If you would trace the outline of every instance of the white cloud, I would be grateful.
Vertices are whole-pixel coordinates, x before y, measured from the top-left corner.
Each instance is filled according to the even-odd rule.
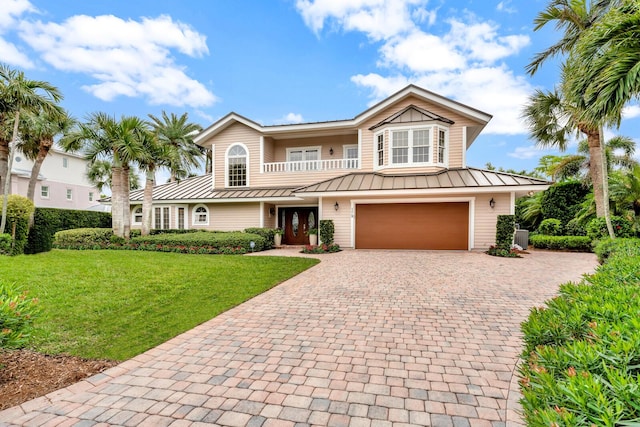
[[[143,18],[139,21],[122,19],[111,15],[96,16],[76,15],[61,23],[23,21],[20,27],[20,37],[40,54],[43,60],[59,70],[89,74],[98,82],[82,87],[98,98],[109,101],[119,96],[144,97],[152,104],[199,107],[210,106],[217,98],[201,83],[187,75],[184,67],[177,65],[172,54],[173,50],[192,57],[199,57],[208,53],[205,37],[186,24],[172,20],[168,15],[155,18]]]
[[[298,113],[296,113],[290,112],[279,119],[274,123],[279,124],[287,124],[302,123],[304,120],[302,115]]]
[[[0,60],[7,64],[25,68],[33,68],[34,64],[28,56],[21,52],[16,45],[6,40],[2,35],[8,31],[14,29],[18,23],[18,19],[24,14],[30,12],[34,12],[35,9],[28,0],[3,0],[0,10]]]
[[[0,57],[4,63],[28,69],[33,68],[34,66],[33,62],[13,44],[7,41],[0,37]]]
[[[541,149],[534,145],[531,145],[522,147],[518,147],[512,152],[508,153],[508,156],[519,159],[531,159],[542,155],[547,150]]]
[[[372,91],[372,104],[397,91],[409,83],[413,83],[444,96],[452,98],[493,115],[493,119],[486,128],[485,133],[514,135],[526,133],[526,129],[520,117],[521,110],[533,88],[525,77],[514,73],[504,62],[509,57],[516,54],[530,43],[530,37],[521,34],[509,35],[501,34],[499,26],[493,23],[480,21],[475,15],[467,12],[450,19],[442,18],[442,22],[449,25],[449,29],[443,33],[429,32],[421,22],[429,21],[427,27],[435,21],[436,11],[425,9],[426,1],[406,0],[393,2],[395,8],[404,12],[393,16],[404,24],[385,27],[384,19],[373,26],[352,19],[362,13],[374,16],[390,7],[387,0],[298,0],[297,7],[309,27],[316,32],[322,31],[324,24],[328,21],[347,31],[359,31],[365,33],[369,39],[380,44],[378,66],[389,73],[379,72],[353,75],[351,81]],[[508,5],[507,1],[500,7],[504,10]]]
[[[624,108],[622,114],[623,118],[628,119],[632,119],[638,117],[640,117],[640,105],[636,104],[634,105],[629,105],[625,107]]]
[[[36,10],[32,4],[27,0],[2,0],[2,6],[0,9],[0,30],[11,28],[15,25],[17,18],[27,12],[33,12]]]
[[[504,12],[510,14],[517,13],[517,9],[511,5],[511,0],[503,0],[505,1],[500,1],[496,7],[496,10],[500,12]]]

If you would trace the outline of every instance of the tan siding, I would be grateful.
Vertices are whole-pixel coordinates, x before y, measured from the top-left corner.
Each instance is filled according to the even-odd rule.
[[[277,140],[274,142],[275,158],[274,162],[282,162],[287,161],[286,156],[286,152],[287,148],[318,146],[322,146],[320,160],[335,159],[339,159],[343,158],[343,145],[350,145],[357,144],[357,133],[350,135],[346,135],[324,136],[307,138],[293,139]],[[332,147],[334,151],[333,155],[329,155]]]
[[[270,137],[265,137],[264,140],[264,163],[270,163],[275,162],[274,158],[274,139]]]
[[[211,230],[228,231],[240,231],[250,227],[260,227],[259,214],[260,203],[217,203],[207,205],[210,213],[210,221],[207,229]]]
[[[347,198],[332,198],[328,197],[323,199],[322,204],[322,208],[321,219],[329,219],[334,221],[335,232],[334,235],[334,242],[343,247],[352,247],[351,240],[351,201]],[[339,204],[339,209],[337,212],[334,207],[336,200]]]
[[[264,206],[264,227],[269,228],[275,228],[276,226],[276,218],[275,212],[273,216],[270,214],[270,210],[272,207],[275,211],[275,205],[267,203],[265,203]]]
[[[353,172],[358,171],[353,169],[340,169],[342,170],[337,170],[317,172],[293,172],[271,173],[265,173],[251,179],[252,187],[271,186],[299,186],[308,185]]]
[[[474,248],[481,249],[485,249],[495,244],[496,223],[498,215],[507,215],[511,213],[510,208],[510,194],[489,194],[476,196],[475,203],[475,217]],[[495,202],[495,207],[492,209],[488,203],[492,197]]]
[[[259,175],[260,138],[260,134],[256,131],[240,123],[235,123],[215,136],[213,140],[215,144],[215,181],[216,187],[220,188],[225,185],[225,158],[227,150],[231,145],[238,143],[244,144],[249,149],[249,158],[250,162],[249,169],[249,186],[255,186],[253,179]],[[205,144],[209,143],[208,140]]]

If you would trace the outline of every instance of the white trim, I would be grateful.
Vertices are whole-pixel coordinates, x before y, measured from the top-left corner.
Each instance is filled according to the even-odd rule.
[[[433,124],[413,126],[408,126],[403,122],[403,126],[393,127],[388,126],[382,129],[382,132],[387,131],[389,136],[387,151],[388,160],[385,165],[389,168],[408,168],[438,166],[447,168],[449,164],[448,160],[449,145],[449,128]],[[425,162],[414,162],[413,157],[414,139],[412,134],[416,131],[426,131],[429,133],[429,142],[428,149],[429,161]],[[407,147],[399,147],[408,149],[408,158],[406,163],[393,163],[393,132],[407,132],[408,143]],[[438,141],[439,136],[438,134],[441,129],[445,131],[445,155],[444,164],[438,161]],[[377,139],[375,139],[376,143],[375,159],[377,164]],[[377,169],[382,169],[378,165]]]
[[[179,225],[178,223],[179,217],[179,209],[181,208],[185,209],[184,221],[185,221],[184,227],[185,231],[189,229],[189,205],[187,204],[179,204],[175,205],[175,222],[176,220],[175,226],[177,230]]]
[[[142,225],[143,222],[142,205],[136,204],[138,205],[132,205],[131,208],[131,225]],[[136,216],[135,212],[139,207],[141,210],[140,216],[141,220],[140,222],[136,222]],[[153,210],[153,205],[152,208]]]
[[[467,167],[466,162],[467,142],[467,126],[463,126],[462,129],[462,167],[465,168]]]
[[[361,169],[361,163],[360,148],[359,144],[342,144],[343,154],[343,159],[345,162],[344,166],[348,169]],[[346,155],[348,149],[353,149],[354,147],[357,151],[357,155],[358,154],[356,158],[347,158]],[[358,166],[356,167],[350,167],[353,165],[353,161],[356,161]]]
[[[384,136],[385,134],[386,128],[384,128],[374,134],[373,143],[373,169],[374,171],[386,168],[385,164],[384,157],[386,151],[384,148],[385,140]],[[381,165],[378,164],[378,139],[379,135],[382,135],[383,141],[383,145],[382,149],[383,153],[383,164]]]
[[[475,242],[474,237],[475,229],[474,225],[475,219],[475,197],[441,197],[439,198],[409,198],[387,199],[359,199],[351,200],[352,217],[351,234],[351,247],[355,249],[355,209],[357,204],[387,204],[410,203],[437,203],[460,202],[468,202],[469,206],[468,213],[468,246],[467,250],[473,250]]]
[[[323,219],[323,207],[322,202],[323,204],[323,198],[319,196],[318,201],[318,207],[317,205],[318,213],[316,228],[318,229],[318,243],[321,244],[320,237],[319,229],[320,227],[320,220]]]
[[[248,188],[250,185],[250,155],[248,147],[243,143],[238,142],[236,143],[230,144],[227,148],[225,152],[225,188]],[[231,149],[237,145],[241,146],[245,150],[246,154],[246,186],[237,186],[229,187],[229,177],[228,173],[229,171],[228,154]]]
[[[210,223],[210,211],[208,207],[204,204],[203,203],[199,203],[199,204],[194,205],[191,210],[191,223],[195,226],[208,226]],[[196,219],[196,211],[199,207],[203,207],[206,211],[206,222],[204,223],[198,222]]]
[[[66,188],[66,192],[65,197],[66,195],[66,201],[73,201],[73,189],[71,188]]]
[[[160,220],[161,226],[164,225],[164,209],[168,207],[169,216],[168,223],[169,227],[167,228],[159,228],[162,229],[170,229],[172,228],[171,217],[172,216],[171,212],[171,208],[173,204],[169,204],[168,206],[162,205],[154,205],[156,204],[152,205],[152,223],[150,228],[152,229],[156,229],[155,225],[156,223],[156,215],[155,213],[156,209],[160,209]]]
[[[510,215],[515,215],[515,201],[516,197],[515,196],[515,192],[512,191],[510,194]]]
[[[293,151],[302,151],[305,153],[304,158],[307,151],[317,151],[318,154],[318,158],[314,160],[309,160],[305,158],[299,161],[315,161],[322,160],[322,146],[305,146],[301,147],[286,147],[286,162],[294,162],[290,158],[290,153]]]
[[[264,202],[260,202],[259,205],[259,227],[262,228],[264,227]]]
[[[300,192],[300,197],[322,196],[341,197],[379,196],[409,195],[452,194],[466,194],[507,193],[515,190],[520,192],[537,191],[545,191],[551,184],[546,185],[538,185],[518,186],[514,188],[514,186],[498,186],[476,187],[443,188],[433,189],[384,190],[351,191],[321,192]]]
[[[362,169],[362,130],[360,127],[358,130],[357,144],[358,148],[358,169]]]
[[[259,174],[263,174],[264,164],[264,136],[260,136],[259,141],[259,163],[260,161],[259,168]]]
[[[450,151],[450,130],[448,127],[440,126],[435,126],[434,131],[434,164],[439,166],[446,167],[450,164],[450,159],[449,155]],[[445,136],[444,157],[443,162],[439,162],[439,132],[444,130]]]
[[[215,144],[211,144],[211,161],[212,189],[215,188],[215,171],[216,173],[215,166]]]
[[[47,200],[50,199],[50,187],[47,185],[41,185],[40,188],[40,198],[43,199]],[[47,194],[45,197],[42,193],[44,188],[46,188],[46,192]]]

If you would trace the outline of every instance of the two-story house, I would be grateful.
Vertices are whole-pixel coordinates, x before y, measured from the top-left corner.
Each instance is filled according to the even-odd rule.
[[[154,228],[199,228],[213,230],[241,230],[248,227],[281,227],[284,231],[283,244],[308,244],[307,230],[317,227],[319,219],[332,219],[335,226],[335,242],[344,247],[404,249],[463,249],[486,248],[495,243],[496,220],[499,214],[513,214],[516,196],[546,189],[550,183],[543,180],[467,167],[466,151],[491,119],[491,115],[415,86],[410,85],[351,119],[312,123],[264,126],[233,112],[212,124],[195,138],[197,144],[211,149],[213,173],[154,187]],[[132,226],[140,225],[142,190],[132,193]]]

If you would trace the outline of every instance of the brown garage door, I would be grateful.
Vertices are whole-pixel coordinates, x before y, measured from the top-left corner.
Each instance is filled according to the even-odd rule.
[[[469,204],[465,202],[455,202],[451,203],[410,203],[388,204],[356,204],[356,220],[355,247],[362,249],[426,249],[441,250],[468,249]]]

